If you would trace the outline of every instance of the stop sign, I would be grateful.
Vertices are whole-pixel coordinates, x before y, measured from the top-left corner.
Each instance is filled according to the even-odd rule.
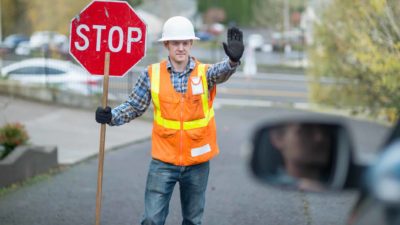
[[[70,54],[90,73],[94,75],[102,75],[104,71],[105,52],[110,52],[110,76],[122,76],[144,57],[145,53],[146,24],[142,21],[127,2],[121,1],[103,1],[95,0],[83,9],[79,15],[72,19],[70,29]]]

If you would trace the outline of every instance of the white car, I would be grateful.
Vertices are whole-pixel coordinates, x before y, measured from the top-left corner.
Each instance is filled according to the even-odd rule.
[[[41,48],[47,45],[52,48],[57,48],[57,49],[65,45],[68,45],[68,39],[65,35],[57,33],[58,32],[48,31],[38,31],[33,33],[30,39],[30,47],[33,49]]]
[[[264,44],[264,40],[262,35],[258,34],[250,34],[248,38],[248,45],[249,47],[258,51],[261,51]]]
[[[1,69],[1,75],[7,79],[20,81],[23,84],[34,84],[45,85],[79,93],[86,95],[101,93],[101,88],[102,76],[92,76],[79,66],[67,61],[53,59],[37,58],[32,58],[7,65]]]
[[[29,41],[22,41],[24,42],[20,42],[17,46],[15,50],[15,54],[20,55],[24,55],[26,56],[30,54],[31,52],[30,45]]]

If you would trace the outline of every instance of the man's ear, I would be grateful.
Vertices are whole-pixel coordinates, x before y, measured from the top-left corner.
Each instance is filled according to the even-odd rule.
[[[168,51],[169,47],[168,49],[169,45],[168,47],[169,42],[168,41],[164,41],[163,44],[164,46]]]

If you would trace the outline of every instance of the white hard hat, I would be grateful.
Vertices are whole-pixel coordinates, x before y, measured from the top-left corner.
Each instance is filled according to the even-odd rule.
[[[199,40],[199,38],[195,36],[194,29],[192,24],[187,18],[180,16],[176,16],[170,18],[164,23],[162,37],[159,41],[180,40]]]

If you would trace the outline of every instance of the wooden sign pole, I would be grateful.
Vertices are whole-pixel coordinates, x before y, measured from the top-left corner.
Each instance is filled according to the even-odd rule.
[[[106,128],[106,124],[101,124],[100,137],[100,144],[98,162],[98,178],[97,182],[96,205],[96,225],[100,225],[101,210],[102,190],[103,172],[104,156],[105,140]],[[102,107],[106,108],[108,100],[108,94],[109,78],[110,52],[106,52],[105,55],[104,69],[103,84]]]

